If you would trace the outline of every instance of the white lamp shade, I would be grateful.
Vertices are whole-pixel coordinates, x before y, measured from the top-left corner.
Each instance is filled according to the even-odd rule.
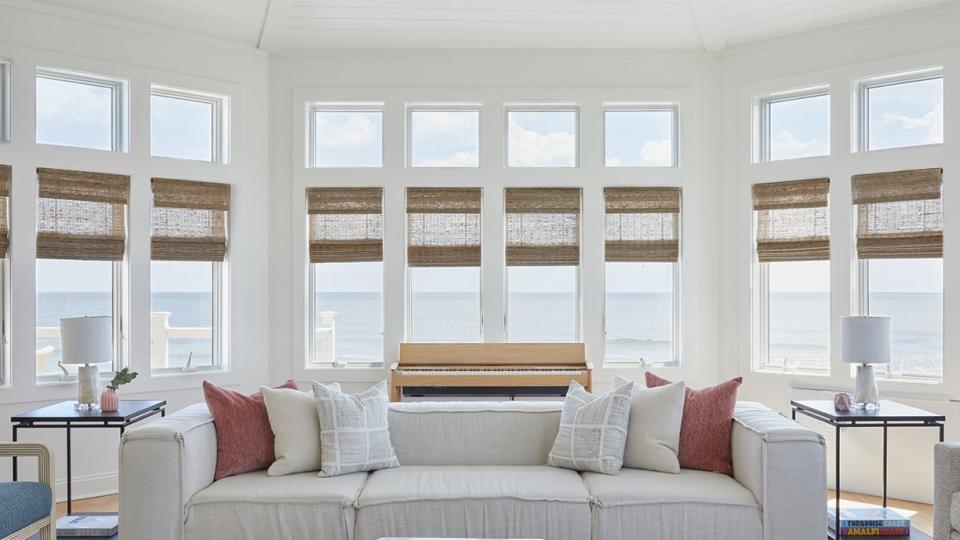
[[[844,363],[860,364],[867,363],[872,364],[889,363],[891,358],[891,318],[874,316],[853,316],[841,318],[841,358]]]
[[[113,354],[112,323],[109,316],[65,318],[60,320],[60,334],[62,349],[61,357],[64,364],[80,364],[113,362]]]

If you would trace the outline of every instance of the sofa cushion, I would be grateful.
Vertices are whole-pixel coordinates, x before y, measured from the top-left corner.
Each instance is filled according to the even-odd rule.
[[[335,540],[347,540],[352,538],[355,516],[354,507],[368,473],[360,473],[320,479],[314,471],[271,478],[264,470],[220,479],[198,493],[186,504],[185,539],[287,538],[321,538]]]
[[[372,473],[359,498],[356,540],[375,540],[382,537],[403,536],[501,538],[548,538],[552,540],[587,540],[591,537],[589,496],[578,474],[573,471],[543,466],[454,466],[440,467],[403,466]]]
[[[20,482],[0,482],[0,537],[5,537],[50,515],[52,502],[52,495],[50,487],[43,483],[22,481]]]
[[[960,532],[960,492],[952,494],[952,500],[950,510],[950,518],[953,529]]]
[[[685,469],[676,474],[624,468],[618,476],[584,473],[583,479],[594,503],[594,538],[614,539],[645,538],[694,540],[719,538],[760,539],[763,534],[760,508],[750,491],[725,474]]]

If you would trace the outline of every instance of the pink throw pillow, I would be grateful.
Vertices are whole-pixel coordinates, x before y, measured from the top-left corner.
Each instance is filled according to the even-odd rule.
[[[213,420],[217,435],[217,460],[214,481],[225,477],[268,468],[275,461],[274,448],[274,435],[270,425],[262,394],[257,393],[250,396],[214,385],[203,380],[204,397]],[[298,389],[295,380],[289,380],[276,388],[285,388]]]
[[[742,382],[741,376],[720,384],[696,391],[687,386],[681,428],[678,457],[681,468],[702,470],[732,475],[733,471],[732,462],[731,431],[735,408],[737,391]],[[647,371],[645,377],[647,387],[663,386],[672,382]]]

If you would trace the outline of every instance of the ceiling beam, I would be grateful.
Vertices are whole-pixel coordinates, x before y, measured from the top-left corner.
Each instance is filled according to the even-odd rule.
[[[696,26],[705,50],[708,52],[721,52],[726,50],[726,45],[716,9],[715,0],[689,0]]]
[[[293,0],[270,0],[268,3],[257,46],[259,50],[268,52],[280,50],[284,48],[284,31],[292,9]]]

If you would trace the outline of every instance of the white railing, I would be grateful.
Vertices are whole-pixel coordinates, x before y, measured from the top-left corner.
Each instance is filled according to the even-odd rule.
[[[332,311],[322,311],[317,314],[317,325],[314,329],[313,339],[315,348],[314,352],[316,360],[325,364],[334,363],[336,358],[335,353],[335,341],[336,312]]]

